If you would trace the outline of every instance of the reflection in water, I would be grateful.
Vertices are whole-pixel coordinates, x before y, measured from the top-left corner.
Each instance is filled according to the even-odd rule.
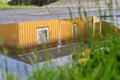
[[[21,80],[26,80],[27,77],[25,76],[27,76],[25,70],[25,65],[27,67],[27,71],[28,70],[30,75],[32,75],[32,65],[27,64],[23,62],[10,58],[0,55],[0,80],[3,80],[2,76],[4,75],[2,74],[4,70],[5,72],[6,66],[7,64],[8,72],[18,76],[18,74]],[[56,65],[61,66],[62,66],[67,63],[71,62],[72,59],[71,56],[66,56],[59,58],[44,62],[41,62],[37,64],[41,67],[46,63],[50,63],[51,61],[55,63],[55,67]]]

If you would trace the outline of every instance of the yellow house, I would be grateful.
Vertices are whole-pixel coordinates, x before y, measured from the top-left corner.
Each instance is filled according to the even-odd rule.
[[[120,24],[118,21],[111,21],[111,19],[109,16],[108,19],[104,20],[101,20],[97,17],[92,17],[92,35],[95,36],[96,34],[97,33],[101,35],[101,34],[105,37],[107,33],[109,33],[111,29],[113,29],[115,33],[118,33],[116,34],[120,36],[120,31],[119,33],[120,29],[119,25],[120,27],[119,23]],[[109,18],[110,18],[110,19],[109,20]]]
[[[0,24],[0,39],[4,42],[0,44],[2,45],[0,46],[6,46],[9,50],[14,51],[16,51],[16,49],[21,48],[29,51],[29,50],[34,48],[41,49],[42,49],[41,47],[43,43],[48,45],[47,46],[47,47],[51,47],[67,43],[67,41],[70,42],[74,42],[76,37],[77,37],[84,34],[85,20],[83,18],[79,18],[75,17],[71,20],[68,16],[64,16],[64,18],[55,18],[53,17],[54,15],[49,19],[50,14],[44,15],[42,14],[38,15],[31,13],[33,14],[28,14],[29,12],[26,14],[23,12],[26,10],[22,9],[18,10],[14,9],[12,10],[0,10],[0,13],[3,13],[2,15],[0,14],[0,19],[1,17]],[[46,16],[46,18],[44,17],[42,16]],[[8,12],[9,13],[4,13],[6,12]],[[30,10],[35,10],[33,9],[32,9]],[[29,9],[28,11],[30,11]],[[62,13],[61,15],[63,15]],[[69,13],[68,14],[69,16]]]

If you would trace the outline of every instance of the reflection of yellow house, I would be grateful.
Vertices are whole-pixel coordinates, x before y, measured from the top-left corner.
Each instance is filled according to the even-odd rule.
[[[52,19],[40,20],[42,19],[33,20],[33,21],[29,19],[30,20],[22,21],[15,21],[11,22],[7,21],[8,18],[9,20],[9,17],[5,17],[6,19],[6,22],[4,23],[0,22],[0,37],[3,41],[5,43],[1,45],[7,46],[5,47],[12,49],[10,50],[17,48],[28,48],[39,47],[44,43],[48,45],[50,46],[48,47],[57,46],[58,42],[64,44],[68,41],[69,42],[74,42],[75,38],[80,35],[83,35],[84,31],[85,24],[85,20],[81,18],[73,18],[72,20],[67,18],[61,19]],[[13,18],[10,19],[14,19],[14,16]],[[31,17],[30,14],[29,16]],[[21,17],[23,17],[22,15]]]
[[[40,14],[34,13],[32,12],[36,12],[40,10],[39,8],[37,9],[32,8],[34,9],[29,9],[11,10],[0,10],[0,39],[3,40],[4,43],[0,44],[5,46],[13,51],[12,49],[19,48],[23,48],[27,49],[34,48],[36,47],[41,49],[41,45],[44,43],[48,45],[46,46],[49,47],[57,46],[58,42],[60,44],[65,44],[65,42],[74,42],[75,38],[79,36],[85,36],[86,34],[86,28],[85,21],[83,18],[79,18],[79,16],[75,17],[73,15],[73,17],[72,21],[68,15],[70,14],[68,12],[66,16],[66,14],[59,13],[57,14],[62,17],[56,18],[55,17],[55,16],[50,14]],[[101,23],[100,24],[97,32],[99,31],[101,34],[103,27],[103,23],[105,23],[101,21],[97,23],[94,22],[94,18],[93,16],[92,21],[93,26],[92,24],[93,36],[95,33],[95,29],[97,29],[95,24]],[[42,13],[42,8],[41,11]]]
[[[105,37],[107,33],[109,33],[112,28],[114,31],[115,32],[119,35],[120,35],[119,29],[120,30],[119,26],[115,25],[116,24],[112,22],[114,21],[104,20],[100,20],[100,19],[96,17],[92,17],[92,35],[96,37],[96,35],[100,34],[101,36],[101,34]]]
[[[3,24],[0,30],[0,34],[3,38],[4,39],[4,43],[5,45],[14,46],[26,47],[33,46],[43,43],[43,42],[48,43],[53,43],[57,41],[58,39],[58,35],[60,34],[61,36],[60,37],[63,42],[66,39],[70,40],[77,36],[78,35],[80,35],[84,28],[84,21],[81,19],[75,19],[74,23],[70,22],[72,21],[56,20],[46,20],[42,21],[28,22],[23,22],[8,24]],[[60,25],[61,27],[61,32],[60,29]]]

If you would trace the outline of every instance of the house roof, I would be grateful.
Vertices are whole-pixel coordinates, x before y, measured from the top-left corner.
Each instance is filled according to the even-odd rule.
[[[4,10],[0,10],[0,23],[12,23],[17,22],[32,21],[44,20],[57,19],[70,18],[69,11],[67,8],[61,7],[58,8],[54,7],[49,7],[49,11],[48,8],[44,7],[41,8],[32,8],[18,9],[14,9]],[[78,17],[78,14],[74,14],[73,17]]]
[[[60,5],[56,5],[59,3],[57,2],[58,3],[51,4],[46,7],[46,6],[36,8],[32,8],[16,9],[10,9],[0,10],[0,24],[13,23],[19,22],[32,21],[48,20],[53,19],[69,19],[70,17],[70,10],[72,13],[72,18],[76,18],[80,17],[79,14],[78,10],[79,6],[78,2],[77,4],[76,2],[75,4],[70,6],[71,5],[65,5],[67,6],[62,5],[58,4]],[[100,13],[97,7],[97,10],[95,4],[94,6],[92,5],[88,5],[87,7],[83,7],[88,4],[84,4],[81,9],[81,13],[84,18],[84,11],[86,11],[88,16],[93,16],[106,15],[110,15],[109,9],[108,11],[107,8],[102,8],[101,6],[102,11],[101,9],[101,15]],[[115,16],[116,15],[116,11],[114,8],[112,11],[112,12]],[[117,15],[120,15],[120,10],[116,10],[119,11],[117,13]],[[69,1],[67,0],[62,0],[65,1]],[[80,0],[76,0],[78,1]],[[69,10],[68,8],[69,7]]]

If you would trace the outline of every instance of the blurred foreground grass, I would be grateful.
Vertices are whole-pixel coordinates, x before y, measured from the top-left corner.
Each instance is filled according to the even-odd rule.
[[[79,62],[79,57],[78,57],[74,60],[69,63],[68,63],[63,66],[56,66],[53,62],[49,63],[47,63],[41,67],[40,68],[38,64],[33,64],[32,67],[32,74],[31,76],[26,66],[24,66],[24,70],[25,70],[27,76],[27,80],[119,80],[120,78],[120,44],[119,46],[120,42],[119,36],[114,32],[113,28],[109,28],[112,29],[108,32],[107,32],[105,37],[104,40],[100,41],[101,40],[93,40],[93,38],[89,35],[88,46],[90,49],[90,51],[88,55],[86,56],[90,56],[90,59],[85,62]],[[21,80],[21,79],[18,74],[17,76],[16,76],[9,72],[8,71],[8,63],[6,59],[5,64],[6,62],[6,67],[5,72],[6,76],[0,75],[1,76],[3,76],[3,80]],[[79,46],[76,52],[77,54],[77,56],[78,56],[82,53],[85,48],[85,44],[80,44],[80,48]],[[108,5],[108,9],[111,10],[111,6],[109,7]],[[88,31],[88,35],[89,34],[91,31]],[[9,6],[5,4],[8,8],[9,8]],[[104,33],[102,36],[104,37]],[[88,26],[90,26],[89,23]],[[108,4],[111,5],[113,4]],[[2,64],[1,62],[0,64]],[[87,16],[86,17],[87,19]],[[5,51],[6,53],[6,50]]]

